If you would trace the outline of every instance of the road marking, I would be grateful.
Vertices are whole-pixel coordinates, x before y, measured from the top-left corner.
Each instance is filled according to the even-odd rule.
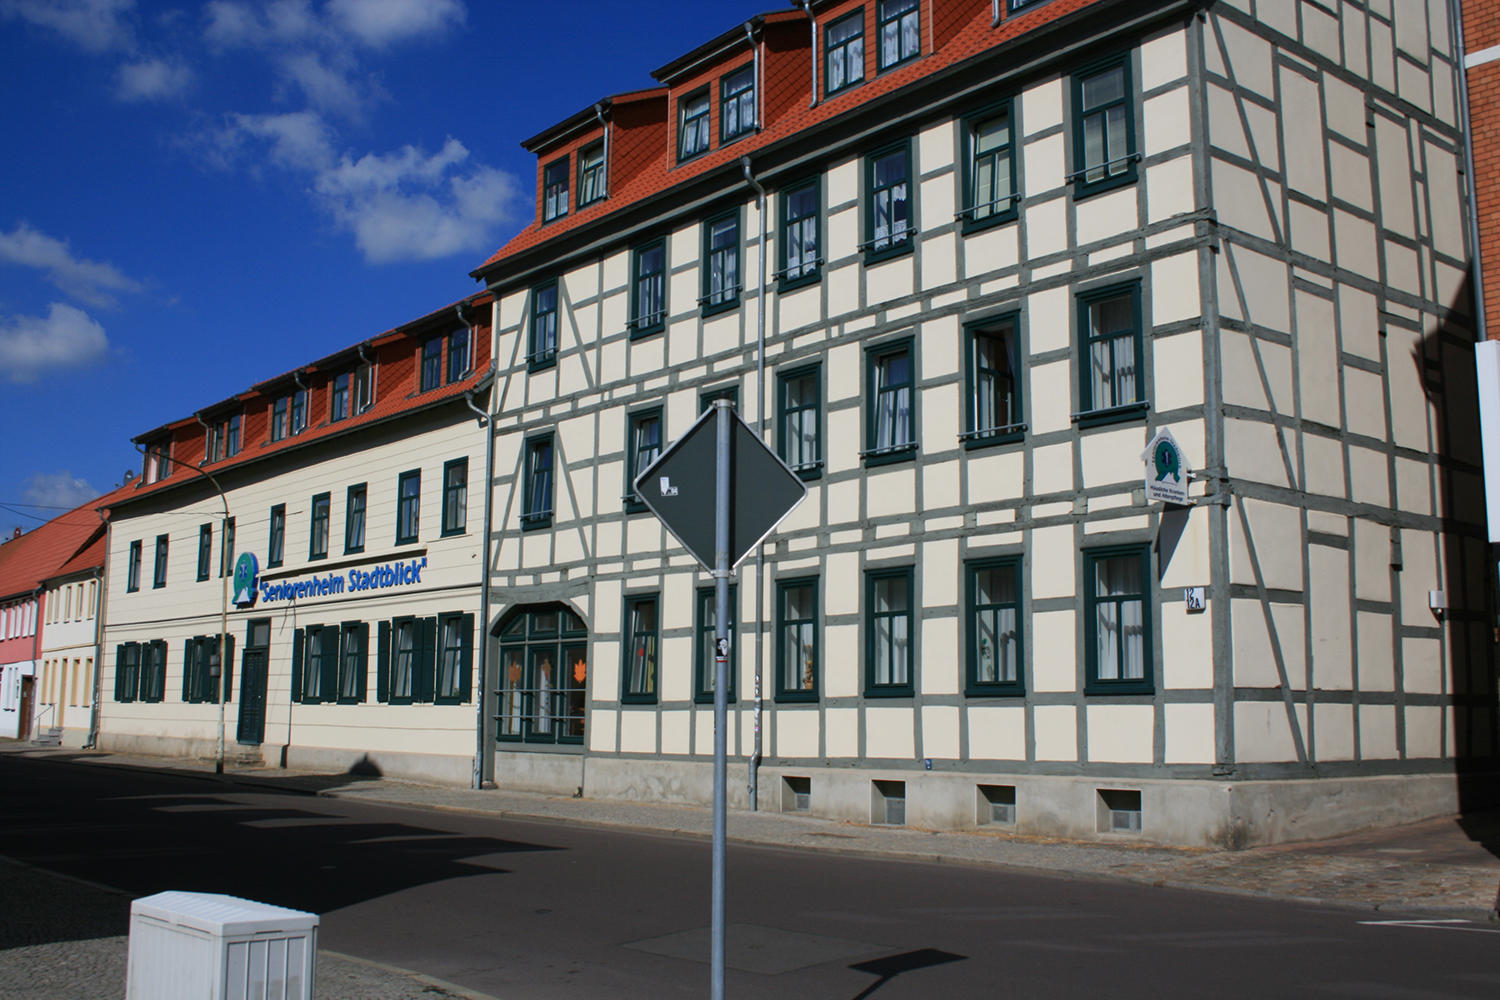
[[[1487,934],[1500,934],[1500,930],[1474,926],[1472,921],[1459,918],[1436,918],[1430,919],[1387,920],[1381,921],[1359,921],[1362,926],[1385,926],[1472,932]]]

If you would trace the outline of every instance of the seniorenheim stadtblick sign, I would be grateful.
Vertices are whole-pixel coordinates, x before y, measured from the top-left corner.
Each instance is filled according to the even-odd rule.
[[[374,570],[351,569],[344,576],[334,573],[308,578],[272,583],[259,581],[259,599],[265,603],[331,596],[420,584],[422,571],[428,566],[426,557],[377,566]]]
[[[1169,429],[1162,427],[1156,434],[1141,456],[1146,465],[1144,483],[1148,500],[1183,505],[1189,504],[1188,494],[1189,470],[1184,454]]]

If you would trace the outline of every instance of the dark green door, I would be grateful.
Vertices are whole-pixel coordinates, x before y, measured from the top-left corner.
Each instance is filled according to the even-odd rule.
[[[242,655],[239,717],[237,739],[240,744],[261,744],[264,738],[270,627],[269,619],[249,622],[246,646]]]

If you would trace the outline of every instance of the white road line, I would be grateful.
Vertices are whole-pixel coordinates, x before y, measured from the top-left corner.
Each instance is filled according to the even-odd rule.
[[[1500,928],[1492,929],[1473,925],[1472,921],[1459,918],[1390,920],[1378,921],[1360,921],[1360,925],[1375,926],[1407,927],[1414,928],[1472,932],[1487,934],[1500,934]]]

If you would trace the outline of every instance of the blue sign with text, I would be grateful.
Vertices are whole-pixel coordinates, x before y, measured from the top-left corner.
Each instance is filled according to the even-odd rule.
[[[259,582],[259,599],[265,602],[292,601],[305,598],[322,597],[420,584],[422,571],[427,567],[427,558],[423,558],[391,563],[370,570],[352,569],[345,575],[331,573],[320,577],[275,583]]]

